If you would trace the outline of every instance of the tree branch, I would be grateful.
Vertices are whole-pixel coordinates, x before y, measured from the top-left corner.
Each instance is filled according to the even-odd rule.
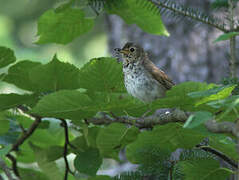
[[[66,120],[62,119],[59,119],[62,121],[62,125],[64,129],[65,137],[64,149],[63,156],[65,163],[65,171],[64,180],[67,180],[68,178],[68,174],[69,172],[73,174],[70,169],[67,157],[68,153],[68,145],[70,145],[69,139],[68,126]]]
[[[189,115],[189,114],[183,111],[176,109],[159,109],[161,110],[157,110],[153,115],[145,117],[141,117],[137,118],[128,116],[112,117],[107,114],[108,113],[101,112],[101,117],[95,117],[87,119],[85,120],[89,123],[91,123],[97,125],[109,124],[115,122],[123,123],[126,124],[133,125],[139,128],[151,128],[155,125],[161,125],[166,124],[172,122],[185,122],[187,119]]]
[[[39,125],[41,121],[41,117],[35,117],[35,120],[30,127],[25,133],[23,131],[23,134],[21,136],[12,147],[10,151],[17,151],[20,145],[23,144],[26,139],[30,137]]]
[[[6,175],[7,176],[9,180],[18,180],[14,178],[13,178],[12,174],[10,170],[11,170],[6,164],[2,158],[0,158],[0,167]]]
[[[205,123],[206,128],[211,132],[216,133],[228,133],[236,137],[239,137],[239,134],[237,134],[236,125],[235,123],[231,122],[223,122],[217,123],[216,120],[210,120]]]
[[[12,169],[14,173],[17,177],[20,177],[20,175],[18,171],[17,165],[17,161],[15,157],[8,153],[6,156],[11,160],[12,164]]]

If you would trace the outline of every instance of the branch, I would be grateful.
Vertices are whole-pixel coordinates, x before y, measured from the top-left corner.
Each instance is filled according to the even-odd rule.
[[[189,114],[183,111],[176,109],[161,109],[157,111],[153,114],[153,115],[145,117],[141,117],[137,118],[128,116],[124,116],[116,117],[117,116],[112,117],[108,115],[109,114],[103,112],[101,113],[101,117],[95,117],[87,119],[85,120],[89,123],[91,123],[97,125],[109,124],[115,122],[123,123],[126,124],[133,125],[139,128],[151,128],[155,125],[161,125],[166,124],[172,122],[185,122],[187,119],[189,115]]]
[[[17,161],[15,157],[8,153],[6,156],[11,160],[12,164],[12,169],[14,173],[17,177],[20,177],[20,175],[18,171],[17,165]]]
[[[210,120],[205,123],[206,128],[211,132],[216,133],[227,133],[231,134],[236,137],[238,137],[239,135],[239,134],[237,134],[236,124],[232,122],[223,122],[217,123],[216,120]]]
[[[21,136],[12,147],[10,151],[17,151],[20,145],[23,144],[26,139],[30,137],[39,125],[41,121],[41,117],[35,117],[35,120],[30,127],[25,133],[23,131],[23,134]]]
[[[13,178],[12,174],[9,167],[8,167],[2,158],[0,158],[0,167],[6,175],[7,176],[9,180],[15,180],[17,179]]]
[[[238,164],[233,160],[231,159],[227,156],[221,152],[215,149],[208,146],[204,146],[198,145],[199,146],[195,146],[207,152],[209,152],[219,157],[223,160],[229,164],[233,167],[237,169],[238,168]]]
[[[65,135],[65,139],[64,150],[63,155],[65,163],[65,171],[64,180],[67,180],[68,178],[68,174],[69,172],[73,174],[70,169],[67,157],[68,151],[68,145],[70,145],[69,139],[68,128],[66,120],[62,119],[59,119],[62,121],[62,125],[64,129]]]
[[[187,8],[183,6],[176,3],[172,2],[168,0],[165,0],[162,2],[158,0],[149,0],[157,6],[171,11],[175,13],[183,16],[188,17],[199,22],[201,22],[205,24],[207,24],[220,30],[224,32],[228,32],[228,31],[224,26],[224,24],[221,24],[217,22],[218,20],[211,16],[210,16],[203,14],[200,12],[191,8]]]

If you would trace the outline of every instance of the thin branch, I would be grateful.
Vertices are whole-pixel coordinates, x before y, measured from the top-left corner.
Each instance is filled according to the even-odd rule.
[[[196,147],[201,149],[207,152],[209,152],[217,156],[218,157],[219,157],[226,162],[232,166],[232,167],[237,168],[238,168],[238,166],[236,162],[221,152],[215,149],[208,146],[201,146],[200,145],[196,146]]]
[[[196,11],[194,12],[191,10],[190,12],[189,9],[177,4],[173,2],[166,1],[162,2],[158,0],[149,0],[157,6],[161,7],[183,16],[188,17],[199,22],[201,22],[205,24],[207,24],[220,30],[224,32],[228,32],[228,31],[224,26],[224,25],[217,23],[213,22],[216,21],[211,17],[206,15],[200,14],[199,15],[200,11],[197,15]]]
[[[15,180],[17,179],[13,178],[11,171],[11,170],[6,164],[2,158],[0,158],[0,167],[6,175],[7,176],[9,180]]]
[[[14,173],[17,177],[20,177],[20,175],[18,171],[17,165],[17,161],[15,157],[8,153],[6,156],[11,160],[12,164],[12,169]]]
[[[62,119],[59,119],[62,121],[62,125],[64,129],[65,137],[64,149],[63,156],[65,163],[65,171],[64,180],[67,180],[68,178],[68,173],[72,173],[73,175],[73,173],[70,169],[69,163],[67,158],[68,152],[68,145],[70,144],[69,139],[68,126],[66,120]]]
[[[92,123],[96,125],[99,125],[110,124],[114,122],[117,122],[126,124],[133,125],[140,128],[151,128],[155,125],[161,124],[160,125],[166,124],[172,122],[185,122],[187,119],[189,115],[185,112],[177,109],[161,109],[157,111],[153,114],[153,115],[145,117],[141,117],[137,118],[128,116],[112,117],[108,115],[109,114],[103,112],[101,113],[101,117],[95,117],[87,119],[88,124],[89,123]]]
[[[10,151],[17,151],[20,145],[23,144],[26,139],[30,137],[39,125],[41,121],[41,117],[35,117],[35,120],[27,131],[21,135],[21,137],[15,142],[17,143],[14,143]]]
[[[232,135],[236,137],[239,137],[239,135],[238,133],[237,135],[236,124],[232,122],[221,122],[219,123],[214,120],[210,120],[205,123],[206,128],[211,132],[216,133],[227,133]]]

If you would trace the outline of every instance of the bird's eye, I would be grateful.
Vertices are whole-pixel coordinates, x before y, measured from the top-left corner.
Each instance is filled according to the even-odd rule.
[[[130,52],[134,52],[135,50],[135,48],[130,48]]]

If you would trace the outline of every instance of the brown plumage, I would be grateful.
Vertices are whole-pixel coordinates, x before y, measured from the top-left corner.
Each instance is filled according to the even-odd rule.
[[[172,80],[161,70],[152,62],[150,61],[146,52],[144,52],[143,48],[133,43],[126,43],[122,49],[118,49],[122,55],[123,61],[123,66],[124,78],[125,86],[129,94],[145,102],[150,102],[154,100],[165,96],[166,91],[170,89],[174,84]]]

